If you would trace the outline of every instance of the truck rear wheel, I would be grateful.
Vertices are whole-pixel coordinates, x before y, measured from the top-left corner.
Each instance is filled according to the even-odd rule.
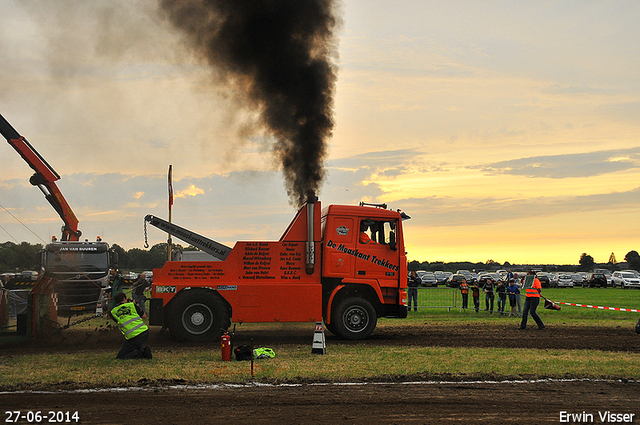
[[[169,328],[173,336],[180,341],[185,341],[198,342],[215,340],[219,338],[224,330],[228,329],[230,325],[230,318],[225,303],[217,296],[213,293],[207,290],[203,290],[191,289],[179,295],[171,309]]]
[[[375,309],[370,302],[362,298],[353,297],[346,299],[339,303],[335,311],[332,322],[337,334],[346,339],[353,340],[361,340],[369,337],[375,328],[377,323],[377,317]]]

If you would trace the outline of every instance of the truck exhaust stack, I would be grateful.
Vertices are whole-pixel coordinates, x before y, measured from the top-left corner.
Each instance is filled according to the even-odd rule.
[[[314,233],[314,207],[318,199],[314,192],[310,192],[307,199],[307,231],[306,254],[306,270],[307,274],[313,274],[315,266],[315,256]]]

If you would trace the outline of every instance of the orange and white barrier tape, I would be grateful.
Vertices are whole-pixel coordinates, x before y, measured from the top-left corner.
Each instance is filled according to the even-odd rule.
[[[640,312],[640,310],[636,309],[631,309],[612,307],[599,306],[580,304],[573,303],[559,302],[555,301],[557,302],[554,303],[559,304],[574,306],[583,307],[598,309],[607,310],[617,311],[634,312]]]

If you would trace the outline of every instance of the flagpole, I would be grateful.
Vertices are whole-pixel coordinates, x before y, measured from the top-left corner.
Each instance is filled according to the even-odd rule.
[[[169,198],[168,207],[169,211],[168,220],[170,224],[172,221],[172,212],[173,198],[172,175],[172,165],[169,165],[168,176],[168,186]],[[168,257],[168,261],[171,261],[172,241],[171,236],[168,232],[167,247]]]

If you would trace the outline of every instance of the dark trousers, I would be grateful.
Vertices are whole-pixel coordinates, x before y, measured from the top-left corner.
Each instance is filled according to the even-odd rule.
[[[468,307],[468,293],[462,293],[462,308],[465,309]]]
[[[494,309],[494,294],[493,292],[489,292],[485,294],[485,298],[486,310],[490,310],[492,313]]]
[[[133,299],[135,303],[139,306],[142,312],[141,316],[145,314],[146,314],[146,303],[147,297],[143,294],[141,295],[133,294]]]
[[[501,293],[499,294],[498,305],[498,311],[500,312],[504,312],[506,301],[506,294]]]
[[[479,311],[480,301],[479,302],[479,297],[473,297],[473,300],[476,313],[477,312]]]
[[[116,357],[116,359],[127,359],[142,358],[144,355],[143,344],[148,341],[149,337],[149,332],[148,330],[129,340],[126,340]]]
[[[529,312],[538,326],[539,328],[543,328],[544,324],[538,315],[536,311],[540,301],[540,297],[526,297],[524,305],[522,319],[520,327],[522,329],[526,328],[528,316]]]
[[[411,310],[412,298],[413,300],[414,311],[417,311],[417,305],[418,307],[417,300],[417,292],[418,292],[416,288],[408,288],[408,310],[410,311]]]

